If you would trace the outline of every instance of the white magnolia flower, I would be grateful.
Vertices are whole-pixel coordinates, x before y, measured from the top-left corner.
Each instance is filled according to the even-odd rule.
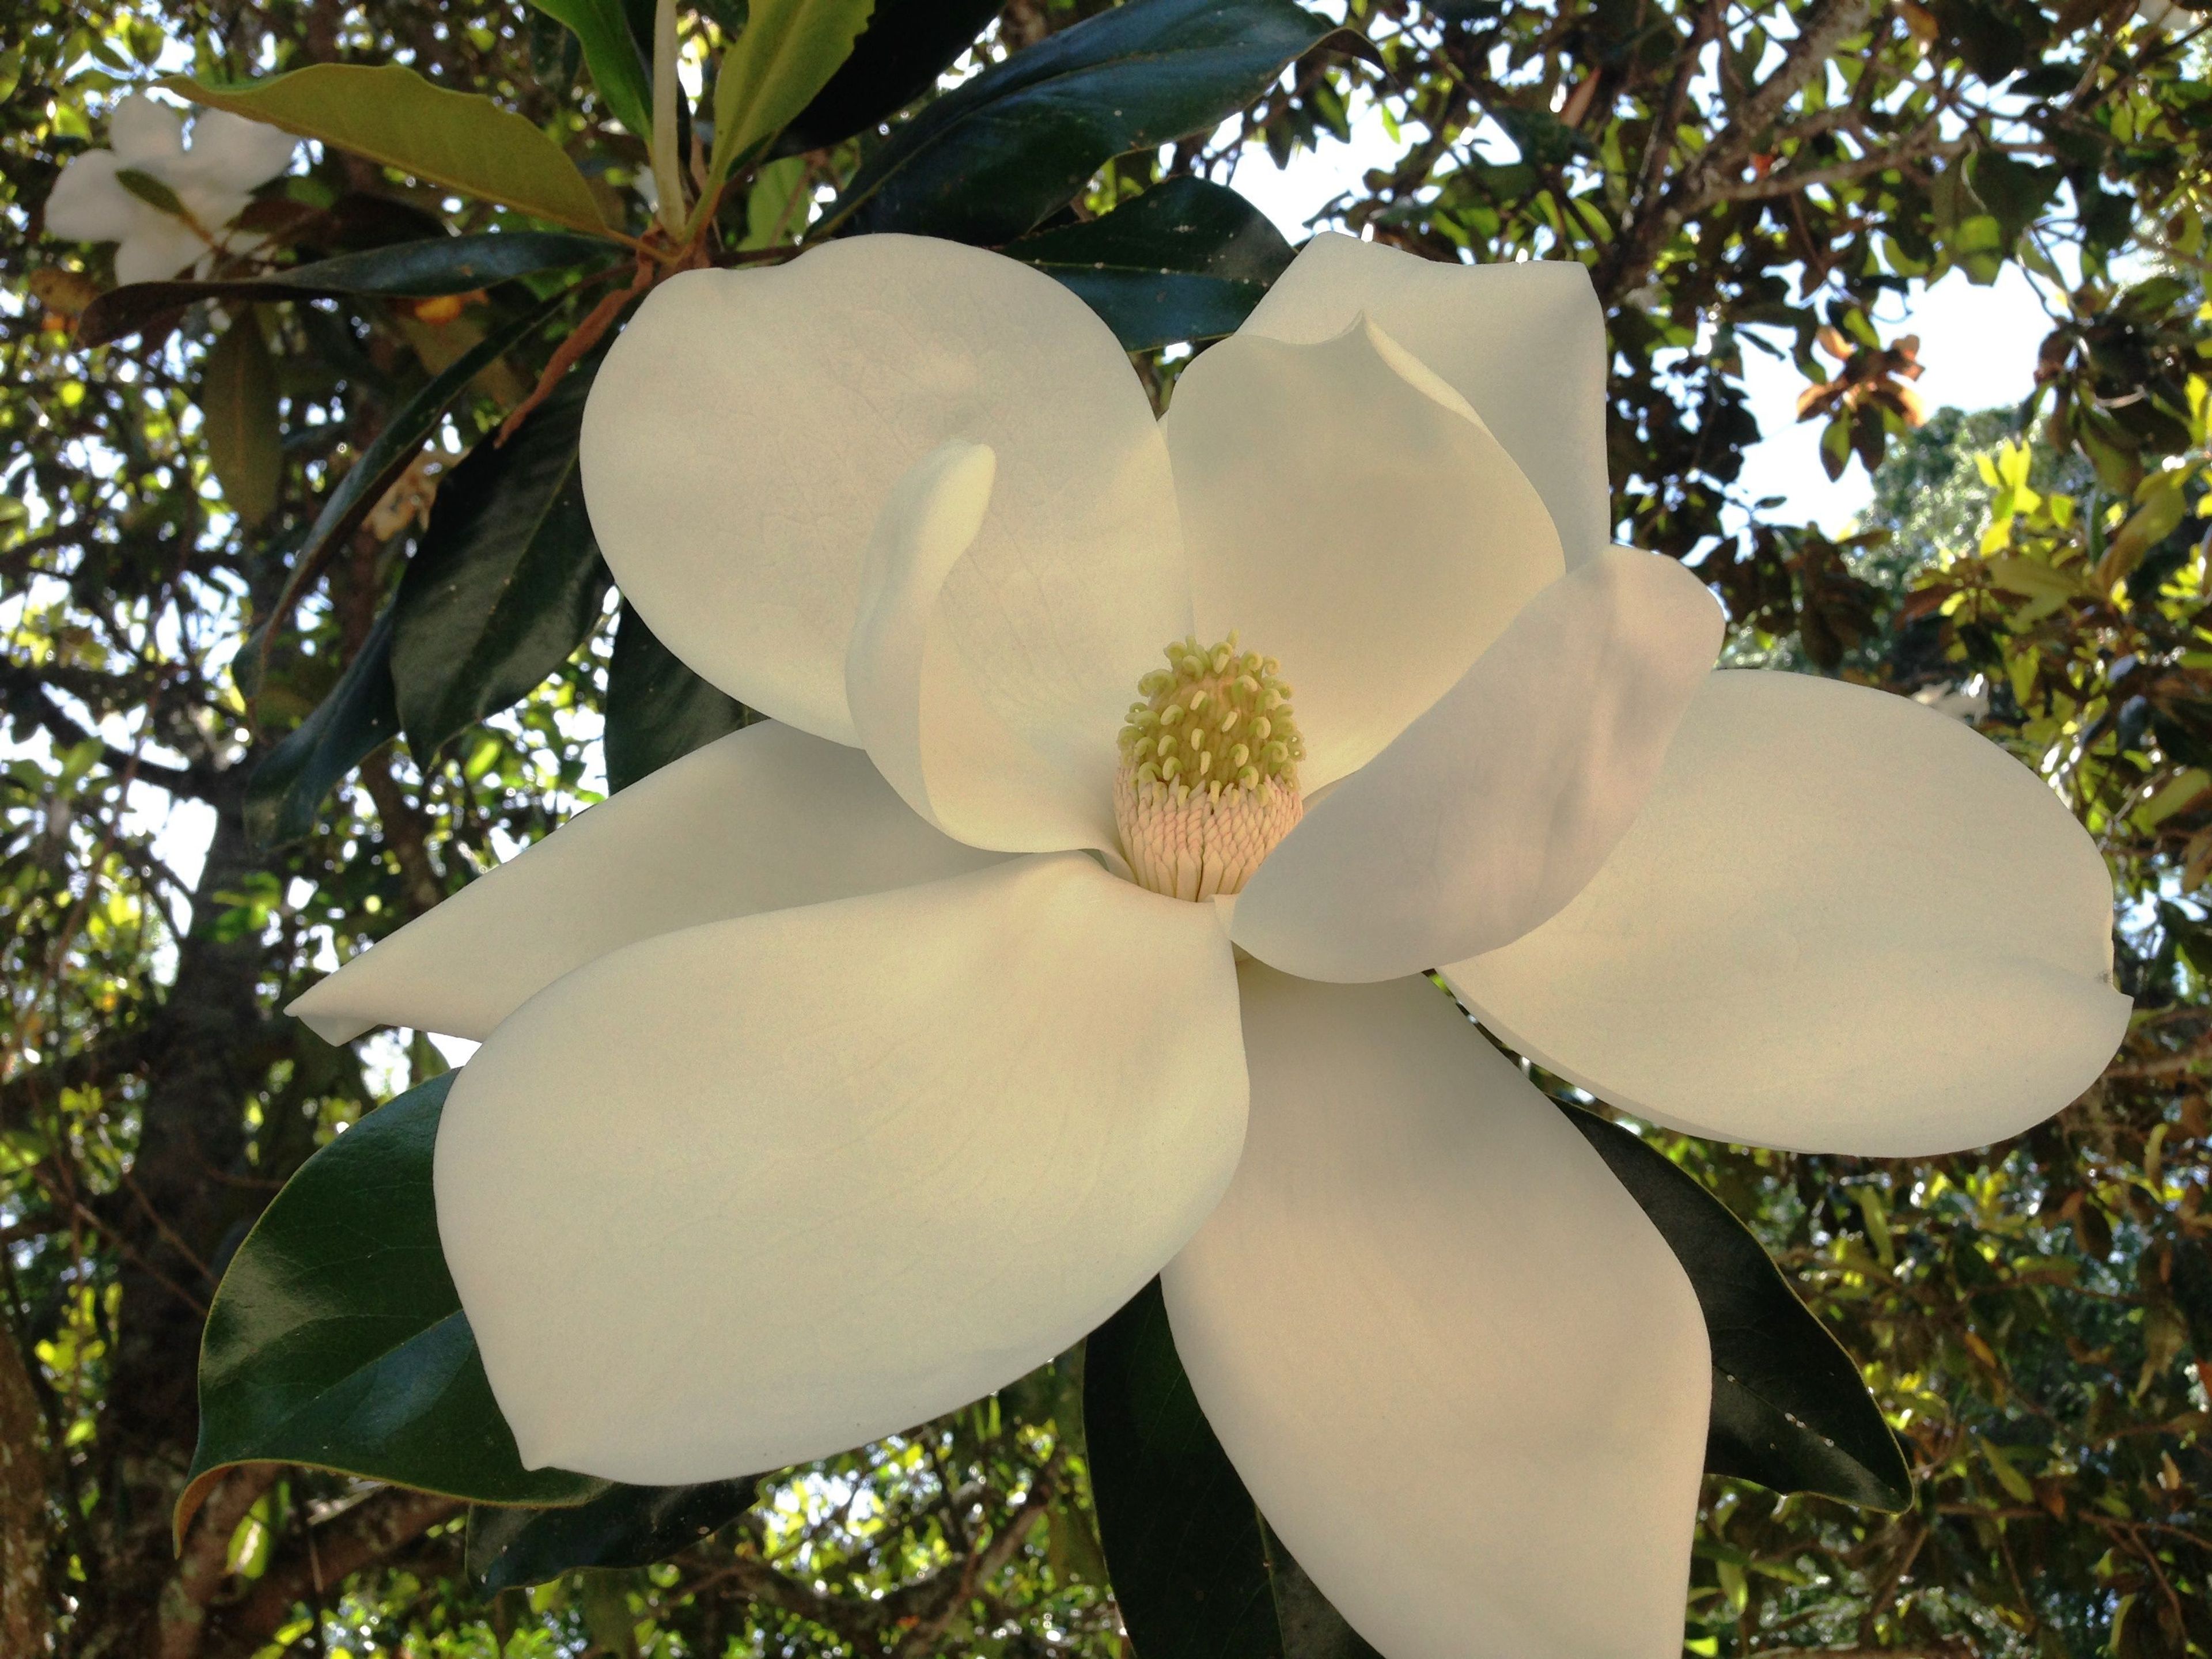
[[[110,117],[110,149],[85,151],[65,165],[46,204],[45,227],[53,235],[88,242],[116,241],[115,275],[121,284],[170,278],[202,260],[248,201],[252,187],[286,170],[298,141],[277,129],[221,111],[203,112],[194,119],[189,147],[177,112],[142,94],[119,101]],[[135,194],[116,176],[124,170],[143,173],[169,190],[191,217],[181,219]]]
[[[1674,1655],[1708,1412],[1710,1353],[1696,1299],[1670,1249],[1579,1135],[1423,975],[1431,966],[1514,1048],[1638,1115],[1735,1141],[1878,1155],[1919,1154],[2008,1136],[2066,1104],[2099,1073],[2129,1015],[2109,981],[2111,885],[2096,849],[2042,781],[1973,732],[1900,697],[1788,673],[1711,672],[1723,617],[1694,574],[1608,540],[1601,315],[1578,265],[1444,266],[1334,235],[1309,246],[1239,332],[1194,361],[1158,422],[1109,331],[1052,280],[988,252],[891,235],[832,242],[781,269],[678,276],[649,299],[599,373],[582,438],[589,510],[627,600],[701,674],[770,716],[629,788],[348,965],[294,1006],[334,1042],[384,1021],[485,1040],[447,1102],[434,1165],[441,1241],[523,1460],[647,1484],[695,1481],[812,1460],[951,1410],[1066,1348],[1162,1269],[1179,1348],[1212,1425],[1267,1516],[1324,1592],[1389,1656]],[[1436,1527],[1376,1528],[1358,1496],[1381,1483]]]

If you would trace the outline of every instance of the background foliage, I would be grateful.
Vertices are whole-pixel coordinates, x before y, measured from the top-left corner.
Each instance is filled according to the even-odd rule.
[[[1183,338],[1228,326],[1281,266],[1279,240],[1188,179],[1220,179],[1244,145],[1285,157],[1379,101],[1400,149],[1324,217],[1438,258],[1575,258],[1590,267],[1613,331],[1612,463],[1623,538],[1691,561],[1728,599],[1737,657],[1948,700],[2057,783],[2113,862],[2124,980],[2142,1010],[2128,1046],[2083,1102],[2015,1143],[1923,1163],[1802,1158],[1650,1137],[1746,1219],[1864,1366],[1920,1480],[1913,1507],[1893,1518],[1716,1477],[1708,1483],[1685,1638],[1689,1652],[2137,1656],[2212,1651],[2207,1174],[2212,1031],[2212,592],[2205,573],[2207,88],[2195,13],[2154,27],[2100,0],[1354,0],[1365,57],[1267,5],[1227,6],[1244,60],[1195,90],[1155,69],[1120,124],[1074,133],[1030,121],[1018,155],[973,141],[976,99],[885,76],[807,108],[781,148],[747,157],[705,246],[714,258],[769,258],[830,219],[1000,243],[1075,281],[1167,396]],[[465,1524],[459,1501],[305,1467],[251,1463],[215,1478],[173,1552],[168,1520],[194,1455],[194,1361],[216,1279],[256,1215],[319,1144],[445,1062],[419,1035],[332,1050],[275,1011],[310,980],[597,797],[743,719],[620,614],[571,497],[573,391],[524,423],[510,465],[459,459],[521,399],[589,304],[549,273],[592,261],[549,243],[544,268],[423,285],[393,276],[310,303],[263,289],[115,313],[101,252],[41,238],[40,204],[121,91],[179,70],[218,79],[315,64],[399,62],[520,112],[579,164],[596,212],[642,236],[652,157],[623,121],[643,86],[620,4],[25,0],[0,38],[0,1651],[115,1656],[1115,1653],[1121,1642],[1090,1504],[1076,1355],[914,1435],[662,1514],[574,1511],[562,1538]],[[1913,344],[1881,337],[1870,307],[1959,266],[1984,283],[2009,263],[2036,275],[2052,313],[2028,405],[1911,422]],[[331,149],[250,210],[276,264],[528,222]],[[1741,453],[1799,411],[1747,405],[1741,370],[1754,350],[1794,359],[1832,466],[1878,469],[1864,532],[1839,543],[1741,496]],[[1065,33],[1097,0],[930,7],[982,36],[951,78],[1019,56],[1127,90]],[[1158,228],[1204,222],[1204,260],[1163,261]],[[743,4],[702,0],[700,38],[736,31]],[[1380,1473],[1367,1525],[1449,1524],[1393,1510]],[[922,132],[933,161],[869,187]],[[1217,9],[1144,0],[1156,25]]]

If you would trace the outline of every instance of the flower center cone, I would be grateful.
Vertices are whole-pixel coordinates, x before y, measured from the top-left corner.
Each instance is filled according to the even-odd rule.
[[[1297,770],[1304,751],[1278,660],[1242,649],[1233,632],[1209,649],[1192,636],[1164,648],[1168,666],[1145,675],[1121,732],[1115,794],[1116,823],[1125,853],[1139,883],[1155,892],[1193,901],[1238,892],[1267,855],[1298,822],[1304,811]]]

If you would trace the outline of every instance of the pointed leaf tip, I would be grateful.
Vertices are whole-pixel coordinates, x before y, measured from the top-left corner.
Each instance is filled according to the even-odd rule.
[[[1902,1449],[1849,1355],[1804,1304],[1749,1230],[1686,1171],[1632,1132],[1581,1108],[1559,1106],[1635,1199],[1679,1258],[1699,1299],[1712,1347],[1715,1383],[1705,1467],[1711,1472],[1749,1480],[1778,1492],[1811,1492],[1882,1512],[1900,1512],[1912,1502],[1913,1480]]]
[[[1162,1291],[1157,1279],[1086,1340],[1083,1370],[1085,1444],[1100,1535],[1117,1604],[1139,1659],[1381,1659],[1322,1595],[1267,1526],[1208,1424],[1177,1354]]]
[[[439,1243],[431,1164],[440,1117],[453,1073],[409,1091],[366,1116],[312,1157],[274,1200],[233,1257],[211,1306],[199,1364],[200,1435],[173,1522],[179,1539],[216,1477],[236,1463],[272,1462],[310,1466],[488,1503],[577,1505],[607,1492],[611,1483],[551,1468],[525,1469],[495,1402]]]

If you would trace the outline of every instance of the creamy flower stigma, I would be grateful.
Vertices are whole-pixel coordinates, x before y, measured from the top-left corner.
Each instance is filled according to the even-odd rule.
[[[1192,635],[1164,649],[1169,666],[1145,675],[1119,738],[1121,760],[1115,787],[1115,820],[1123,847],[1139,883],[1155,892],[1193,901],[1238,892],[1267,855],[1298,822],[1303,812],[1297,769],[1305,752],[1291,706],[1292,688],[1280,678],[1277,659],[1241,649],[1236,632],[1208,649]]]

